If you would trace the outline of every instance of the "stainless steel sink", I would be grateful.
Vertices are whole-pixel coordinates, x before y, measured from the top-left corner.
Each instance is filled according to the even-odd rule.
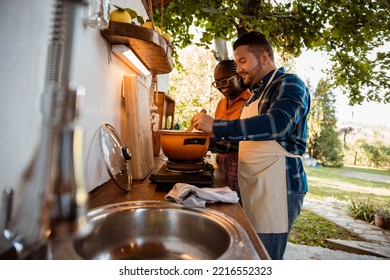
[[[73,245],[76,254],[83,259],[158,259],[162,260],[175,259],[260,259],[243,228],[233,219],[222,213],[213,210],[188,208],[175,203],[152,201],[138,201],[113,204],[91,210],[88,214],[89,218],[95,223],[95,229],[88,237],[75,241]]]

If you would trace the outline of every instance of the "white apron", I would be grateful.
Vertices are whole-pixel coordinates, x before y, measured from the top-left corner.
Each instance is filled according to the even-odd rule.
[[[288,232],[287,186],[286,171],[286,157],[301,157],[288,152],[278,143],[273,139],[268,141],[240,141],[239,146],[238,173],[238,182],[241,194],[243,209],[252,225],[255,229],[257,233],[284,233]],[[244,106],[241,115],[240,119],[250,118],[259,114],[258,109],[259,102],[274,77],[276,70],[259,98],[247,106]]]

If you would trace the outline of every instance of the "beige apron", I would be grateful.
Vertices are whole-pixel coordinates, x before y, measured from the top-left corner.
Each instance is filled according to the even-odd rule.
[[[238,173],[238,181],[241,194],[243,208],[249,220],[257,233],[284,233],[288,232],[287,186],[286,171],[286,157],[300,157],[286,151],[281,145],[274,140],[267,141],[240,141],[239,148]],[[241,119],[250,118],[259,114],[258,109],[259,102],[274,77],[276,69],[264,90],[259,99],[244,107],[241,114]]]

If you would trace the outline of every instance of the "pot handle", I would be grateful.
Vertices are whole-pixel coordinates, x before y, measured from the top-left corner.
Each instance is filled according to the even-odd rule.
[[[183,145],[205,145],[207,140],[206,138],[188,138],[184,139]]]

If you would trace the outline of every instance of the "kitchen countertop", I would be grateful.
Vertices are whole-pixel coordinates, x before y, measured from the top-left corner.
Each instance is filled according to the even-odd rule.
[[[111,180],[95,189],[89,193],[88,203],[89,209],[91,209],[105,205],[115,203],[131,201],[150,200],[165,201],[165,196],[169,190],[163,190],[156,187],[156,184],[150,182],[147,176],[147,178],[141,181],[133,181],[131,190],[129,192],[125,192],[119,189],[112,180]],[[239,203],[232,204],[230,203],[215,203],[211,204],[207,204],[206,207],[207,208],[219,211],[233,218],[240,223],[247,233],[254,247],[261,259],[270,259],[267,252],[247,218]],[[219,187],[226,186],[224,179],[215,164],[212,160],[208,160],[209,163],[214,165],[215,169],[214,174],[214,184],[210,187]],[[159,170],[166,160],[166,156],[163,155],[155,157],[154,173]]]

